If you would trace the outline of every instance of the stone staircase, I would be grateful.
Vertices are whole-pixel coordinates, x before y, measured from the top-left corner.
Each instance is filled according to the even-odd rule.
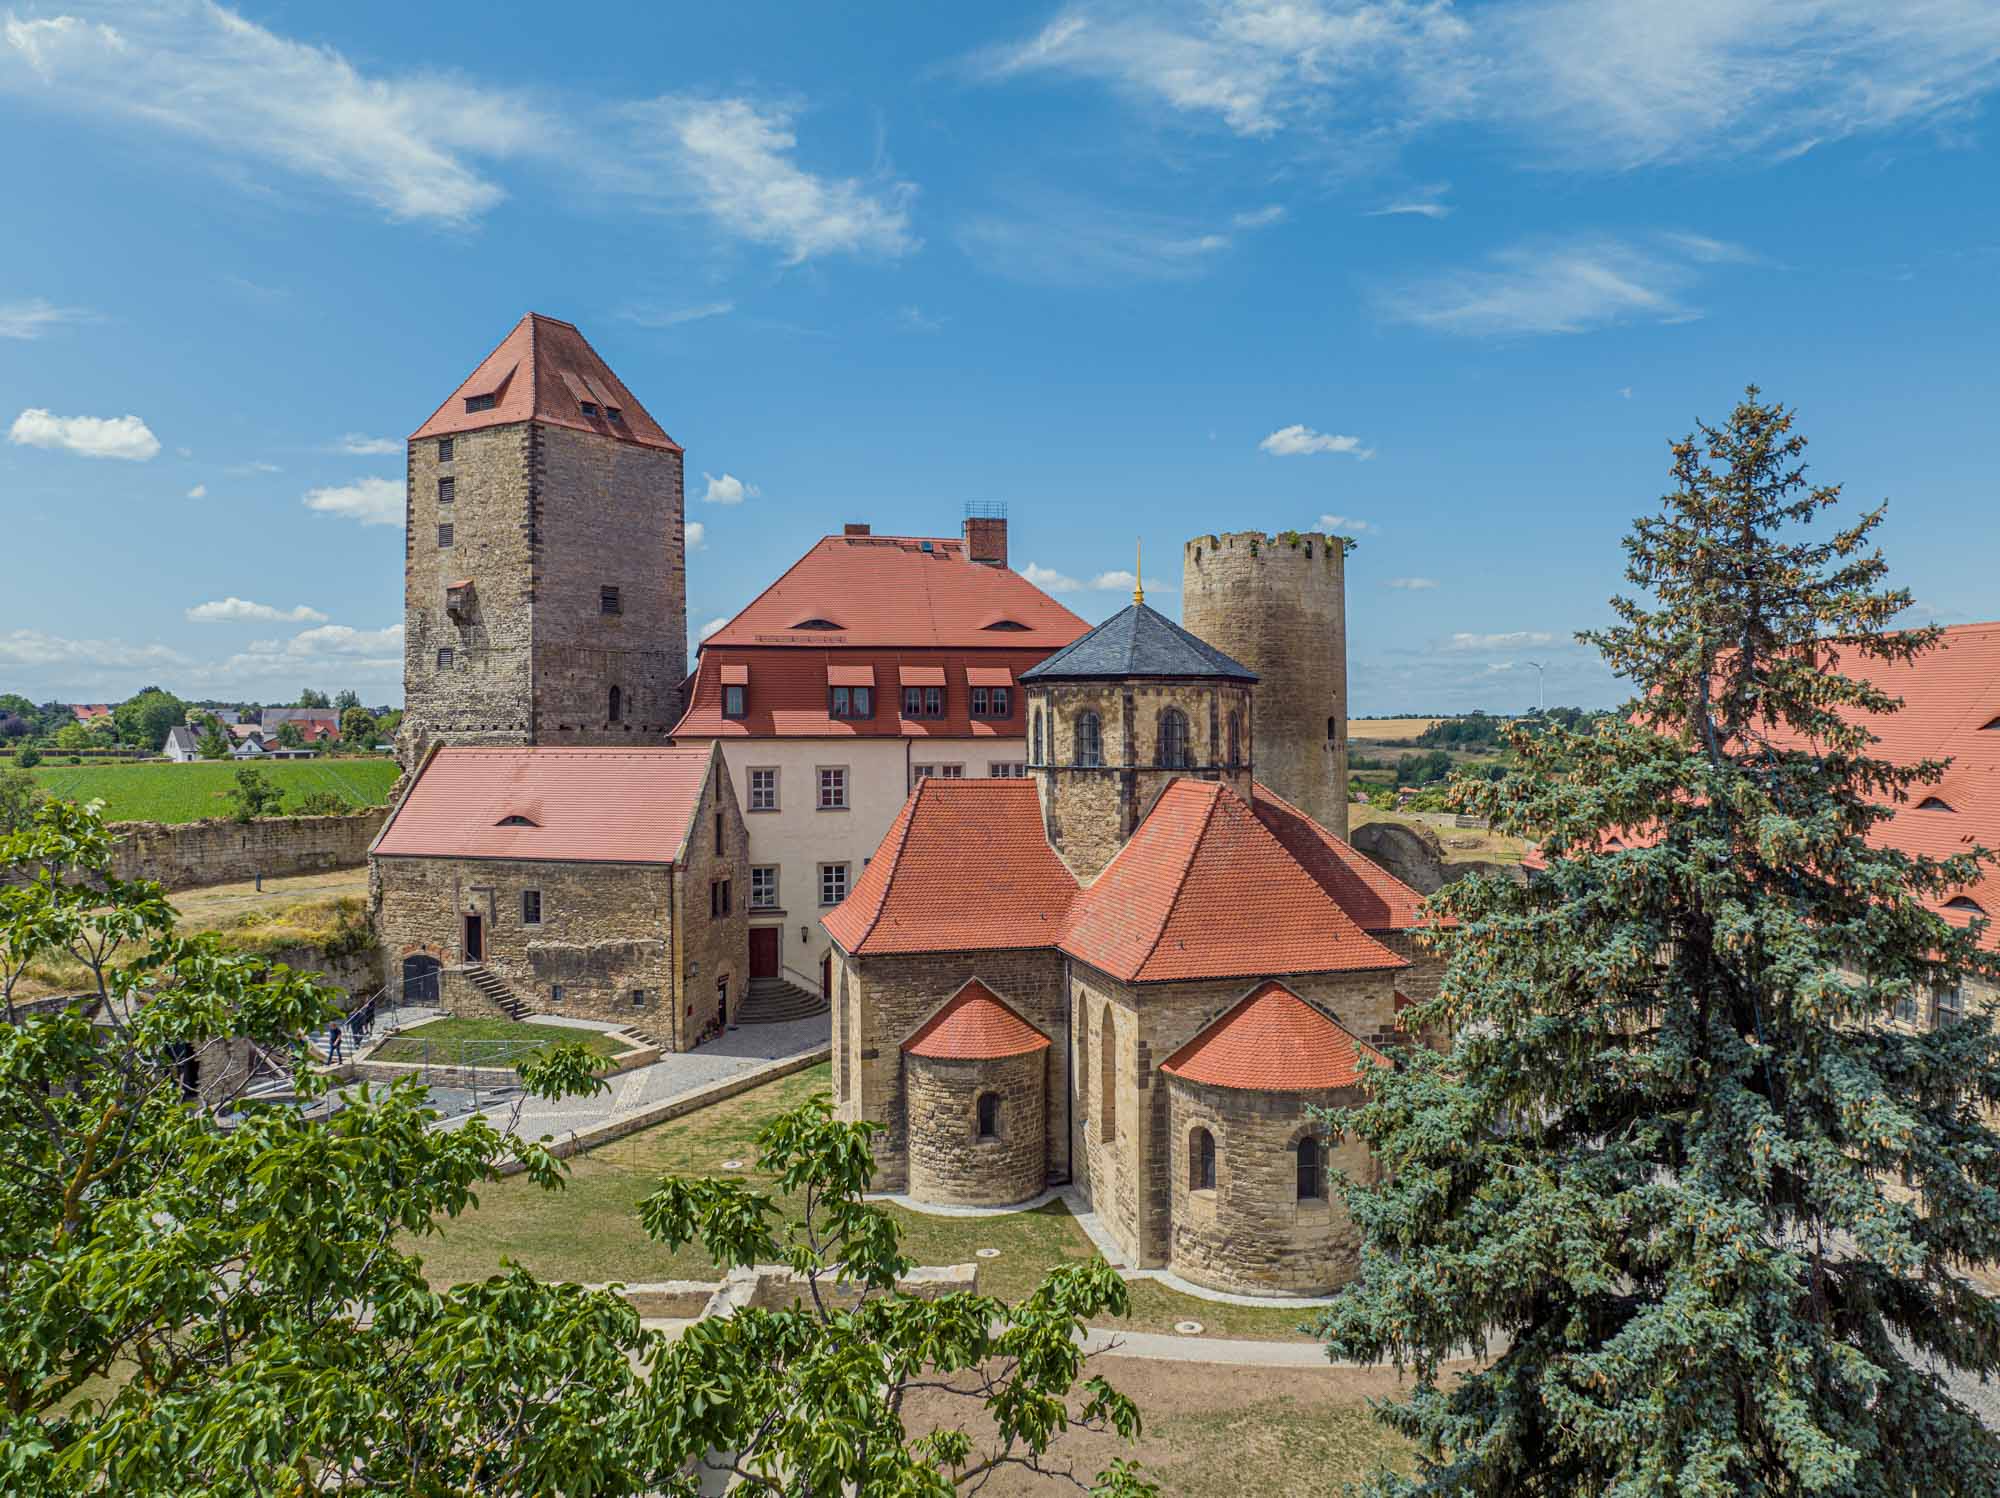
[[[751,980],[736,1019],[737,1025],[759,1025],[804,1019],[827,1013],[828,1007],[818,993],[800,987],[780,977],[759,977]]]
[[[470,963],[463,966],[460,970],[482,996],[515,1021],[521,1021],[530,1011],[528,1005],[511,991],[499,977],[481,964]]]

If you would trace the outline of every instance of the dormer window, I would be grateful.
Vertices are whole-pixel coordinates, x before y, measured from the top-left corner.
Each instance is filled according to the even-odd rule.
[[[495,825],[503,827],[536,827],[540,825],[525,816],[518,814],[511,814],[499,820]]]
[[[799,622],[793,627],[797,630],[828,631],[838,632],[842,630],[844,626],[825,618],[816,616]]]
[[[1030,627],[1019,621],[1010,618],[998,620],[983,626],[984,630],[1007,632],[1027,632]]]
[[[467,413],[475,413],[493,410],[497,405],[497,396],[492,394],[465,397],[465,409]]]
[[[1982,725],[1982,731],[2000,731],[2000,715]]]
[[[587,417],[595,418],[599,413],[599,407],[593,402],[585,401],[580,403],[582,412]]]
[[[722,713],[725,718],[739,719],[745,716],[747,705],[747,686],[739,684],[728,684],[723,687],[723,698]]]
[[[1955,812],[1955,808],[1938,796],[1928,796],[1918,804],[1918,810]]]
[[[1987,914],[1984,908],[1976,901],[1966,896],[1957,896],[1945,903],[1944,909],[1959,911],[1976,915],[1983,916]]]
[[[622,423],[622,409],[614,406],[605,406],[604,413],[609,420],[614,423]]]

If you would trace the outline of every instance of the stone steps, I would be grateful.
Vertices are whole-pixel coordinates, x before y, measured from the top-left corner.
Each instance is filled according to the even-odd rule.
[[[480,964],[468,964],[461,970],[482,996],[495,1005],[511,1019],[519,1022],[529,1011],[529,1006],[519,998],[493,973]]]
[[[737,1025],[753,1025],[779,1023],[809,1018],[826,1013],[828,1007],[818,994],[779,978],[758,978],[752,980],[735,1020]]]

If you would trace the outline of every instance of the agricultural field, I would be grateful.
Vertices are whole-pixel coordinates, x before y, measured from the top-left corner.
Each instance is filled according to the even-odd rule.
[[[242,762],[148,763],[134,764],[63,766],[45,765],[29,772],[51,796],[84,801],[101,798],[106,820],[178,823],[230,815],[236,772]],[[317,790],[337,792],[357,808],[385,804],[398,774],[398,764],[387,758],[331,758],[264,762],[255,766],[290,801]]]
[[[1376,719],[1348,719],[1348,736],[1351,744],[1413,740],[1429,728],[1442,720],[1436,717],[1403,717]]]

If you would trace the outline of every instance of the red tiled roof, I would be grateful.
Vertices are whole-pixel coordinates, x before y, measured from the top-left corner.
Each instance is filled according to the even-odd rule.
[[[371,851],[381,855],[670,864],[676,862],[710,767],[714,746],[643,748],[442,748],[429,758]],[[499,825],[516,816],[533,825]]]
[[[1044,836],[1036,785],[1026,780],[949,780],[931,777],[920,780],[846,899],[822,919],[822,925],[843,950],[852,955],[1050,947],[1057,944],[1077,885]]]
[[[414,441],[532,420],[610,436],[642,446],[677,452],[681,449],[652,418],[572,324],[532,313],[522,318],[499,345],[410,438]],[[496,403],[486,410],[467,411],[467,398],[493,395]],[[586,399],[599,408],[597,416],[586,415],[581,408]],[[613,421],[602,413],[610,406],[619,409],[621,420]]]
[[[711,648],[766,645],[967,648],[1001,645],[1033,651],[1030,662],[1076,639],[1089,628],[1084,621],[1010,569],[968,561],[961,539],[842,535],[825,537],[701,647],[704,660]],[[1027,627],[1023,630],[995,629],[990,626],[1011,621]],[[837,628],[800,628],[811,621],[826,621]]]
[[[1363,1060],[1387,1067],[1388,1059],[1277,981],[1265,982],[1162,1063],[1162,1070],[1191,1082],[1248,1091],[1305,1092],[1349,1087],[1361,1080]]]
[[[1423,896],[1260,783],[1253,785],[1253,809],[1260,822],[1362,929],[1370,932],[1411,929],[1444,923],[1426,914]]]
[[[939,1059],[1001,1059],[1048,1048],[1051,1040],[976,979],[971,979],[903,1043],[901,1049],[913,1055]]]
[[[1409,964],[1368,935],[1284,848],[1236,793],[1219,783],[1180,778],[1164,790],[1145,820],[1091,886],[1076,899],[1061,950],[1124,981],[1157,981],[1282,973],[1399,969]],[[977,862],[964,865],[967,880],[977,877]]]
[[[676,739],[800,737],[905,737],[921,739],[1025,738],[1025,696],[1018,687],[1010,696],[1010,715],[1003,719],[971,718],[968,676],[975,666],[1023,670],[1047,652],[1040,650],[949,651],[910,649],[895,651],[835,650],[805,647],[705,649],[691,685],[688,711],[671,732]],[[946,689],[946,716],[936,719],[903,719],[899,674],[914,665],[942,673]],[[830,717],[828,685],[871,685],[875,692],[873,716],[865,721]],[[747,669],[746,712],[740,719],[722,715],[722,673],[738,667]]]
[[[101,704],[77,704],[71,706],[72,713],[79,722],[87,722],[93,719],[110,716],[113,712],[109,705]]]

